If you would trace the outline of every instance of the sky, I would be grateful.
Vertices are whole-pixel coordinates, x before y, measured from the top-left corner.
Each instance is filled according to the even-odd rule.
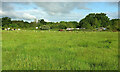
[[[11,20],[22,20],[30,22],[35,20],[36,19],[43,19],[48,22],[49,22],[53,21],[51,22],[67,21],[75,21],[79,22],[81,19],[86,18],[84,17],[90,13],[106,13],[107,15],[110,19],[118,18],[118,3],[116,2],[2,2],[2,9],[0,9],[0,17],[4,17],[7,16],[11,18],[13,19]]]

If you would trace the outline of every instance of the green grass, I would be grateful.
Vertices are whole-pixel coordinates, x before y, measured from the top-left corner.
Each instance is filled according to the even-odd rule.
[[[116,32],[61,32],[55,31],[57,32],[51,31],[39,31],[35,32],[34,30],[29,30],[25,31],[3,31],[2,34],[2,69],[5,70],[117,70],[118,68],[118,33]]]

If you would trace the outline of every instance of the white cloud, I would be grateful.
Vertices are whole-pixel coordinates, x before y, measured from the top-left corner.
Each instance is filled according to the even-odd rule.
[[[14,7],[12,3],[7,2],[3,2],[2,5],[2,11],[13,11],[15,7]]]
[[[70,2],[36,2],[38,3],[34,3],[39,7],[42,8],[45,12],[51,15],[57,15],[70,13],[72,10],[77,9],[81,9],[88,10],[90,9],[86,7],[86,4],[88,3],[84,3]]]
[[[41,2],[35,3],[33,3],[39,7],[40,8],[28,10],[22,10],[22,9],[18,11],[17,12],[14,8],[16,7],[12,5],[14,3],[5,3],[3,6],[3,11],[0,10],[0,14],[4,16],[8,16],[12,18],[13,19],[22,19],[30,21],[30,20],[34,20],[35,18],[38,19],[42,19],[42,18],[46,20],[44,21],[81,21],[79,20],[83,18],[87,15],[81,12],[73,12],[74,9],[83,10],[84,8],[85,12],[87,10],[88,12],[89,8],[86,7],[86,4],[88,3],[72,2],[47,2],[49,3],[45,2]],[[117,16],[119,16],[115,13],[106,12],[109,17],[114,18]],[[29,3],[17,3],[20,4],[31,4]],[[96,13],[98,12],[93,12]]]
[[[115,12],[90,12],[87,14],[92,13],[105,13],[107,17],[108,16],[110,19],[114,19],[118,18],[118,12],[117,11]]]
[[[6,16],[11,17],[13,19],[18,19],[31,20],[36,18],[36,17],[28,12],[21,11],[17,11],[16,12],[15,7],[13,2],[8,3],[10,2],[3,2],[2,5],[2,10],[0,10],[0,16],[4,16],[2,17]],[[22,3],[23,4],[29,4],[27,3]],[[17,4],[21,4],[21,3],[17,3]]]
[[[44,21],[48,22],[52,22],[50,20],[46,19],[44,19]]]
[[[29,19],[27,20],[36,19],[36,17],[30,14],[26,13],[25,12],[22,16],[23,19]]]
[[[35,19],[36,17],[28,13],[20,12],[13,11],[15,12],[11,11],[7,12],[9,11],[0,11],[0,13],[3,17],[6,16],[10,17],[14,19],[18,19],[31,20]]]
[[[118,12],[106,12],[107,16],[111,19],[119,18],[118,17]]]
[[[1,16],[5,14],[1,9],[0,12],[0,16]]]
[[[80,21],[80,19],[81,19],[86,16],[82,13],[78,13],[80,14],[73,12],[69,13],[71,14],[64,14],[64,16],[62,15],[51,15],[53,16],[49,15],[45,16],[44,19],[48,19],[47,20],[56,22],[59,21],[57,22],[62,21]]]
[[[119,0],[1,0],[4,2],[119,2]]]

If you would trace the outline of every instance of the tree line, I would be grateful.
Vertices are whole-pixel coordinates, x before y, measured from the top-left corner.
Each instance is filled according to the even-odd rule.
[[[0,19],[2,22],[2,27],[5,28],[9,28],[7,27],[14,28],[18,28],[31,29],[35,29],[35,27],[43,27],[49,29],[59,29],[74,28],[84,28],[89,30],[93,30],[97,28],[103,27],[107,29],[108,30],[116,31],[120,31],[119,24],[120,19],[114,19],[110,20],[110,18],[104,13],[91,13],[89,14],[84,18],[79,21],[80,22],[75,21],[71,21],[65,22],[67,21],[53,22],[47,22],[43,20],[45,19],[42,19],[38,20],[37,24],[36,22],[30,22],[30,23],[26,21],[20,20],[11,20],[11,18],[9,17],[4,17],[0,18]]]

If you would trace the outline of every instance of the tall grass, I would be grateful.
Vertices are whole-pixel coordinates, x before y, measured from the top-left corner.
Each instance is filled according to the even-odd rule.
[[[2,34],[2,55],[3,55],[2,59],[3,63],[2,66],[3,70],[117,70],[118,68],[118,36],[117,32],[69,32],[49,31],[40,31],[29,30],[25,31],[3,31]]]

